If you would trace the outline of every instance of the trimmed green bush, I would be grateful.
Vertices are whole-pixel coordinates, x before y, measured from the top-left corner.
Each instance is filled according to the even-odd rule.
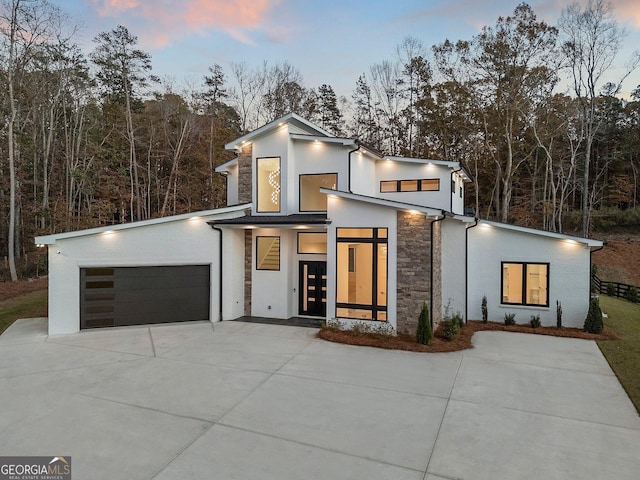
[[[560,329],[562,326],[562,308],[561,304],[557,299],[556,303],[557,309],[556,307],[557,319],[557,329]]]
[[[450,341],[454,339],[459,335],[460,331],[460,324],[457,318],[447,318],[440,322],[440,327],[442,335],[445,339]]]
[[[512,326],[516,324],[515,319],[516,314],[514,313],[506,313],[504,317],[504,324],[508,326]]]
[[[606,288],[606,294],[609,296],[615,296],[616,292],[616,288],[615,284],[611,283],[607,283]]]
[[[488,312],[487,301],[486,296],[483,296],[482,301],[481,307],[482,313],[482,319],[483,323],[487,323],[488,321]]]
[[[425,345],[429,345],[432,343],[433,335],[429,317],[429,310],[426,302],[424,302],[419,316],[418,323],[416,338],[417,343]]]
[[[586,318],[584,324],[583,330],[588,333],[599,334],[602,332],[604,326],[603,323],[602,313],[599,305],[599,301],[598,297],[593,297],[590,301],[588,313]]]
[[[530,326],[535,329],[535,328],[539,328],[541,325],[540,316],[538,315],[532,315],[530,319]]]
[[[629,301],[634,303],[638,303],[640,300],[638,293],[638,290],[634,287],[630,287],[625,294],[625,299]]]

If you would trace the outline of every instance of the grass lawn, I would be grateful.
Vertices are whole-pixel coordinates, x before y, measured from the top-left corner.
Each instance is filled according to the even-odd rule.
[[[0,333],[4,332],[16,319],[24,318],[47,317],[47,290],[44,289],[6,300],[0,302]]]
[[[600,305],[603,312],[609,316],[604,323],[620,334],[621,339],[616,341],[597,341],[598,345],[637,409],[640,413],[640,304],[636,304],[623,300],[602,295],[600,299]]]

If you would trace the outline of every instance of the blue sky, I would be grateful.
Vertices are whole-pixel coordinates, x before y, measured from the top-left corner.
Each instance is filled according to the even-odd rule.
[[[218,62],[228,73],[230,63],[243,61],[257,67],[265,60],[272,64],[286,60],[301,71],[306,87],[316,87],[324,83],[332,85],[338,93],[349,97],[359,75],[368,71],[371,65],[394,57],[396,46],[407,36],[418,38],[428,47],[446,40],[469,39],[480,31],[482,25],[493,25],[499,15],[508,16],[519,2],[506,0],[482,2],[475,0],[326,0],[322,1],[302,0],[57,0],[57,4],[81,25],[78,42],[87,52],[94,48],[91,39],[101,32],[122,24],[139,37],[140,47],[152,54],[154,74],[173,77],[177,83],[199,80],[207,71],[208,66]],[[617,60],[618,72],[622,71],[623,64],[640,45],[640,2],[636,0],[614,0],[616,15],[629,34]],[[530,4],[541,19],[555,25],[567,0],[530,0]],[[624,83],[624,94],[640,84],[640,73],[636,73]]]

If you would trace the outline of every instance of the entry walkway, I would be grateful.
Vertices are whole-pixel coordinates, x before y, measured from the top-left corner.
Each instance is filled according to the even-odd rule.
[[[79,334],[47,337],[46,319],[19,320],[0,337],[0,452],[4,455],[71,455],[74,479],[297,479],[301,478],[430,480],[595,479],[637,480],[640,469],[640,418],[594,342],[502,332],[477,332],[474,349],[456,353],[424,354],[333,344],[315,338],[315,329],[246,322],[201,322],[87,331]]]

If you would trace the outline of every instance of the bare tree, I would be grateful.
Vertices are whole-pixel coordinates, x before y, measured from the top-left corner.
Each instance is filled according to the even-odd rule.
[[[4,46],[2,50],[6,67],[6,81],[3,88],[9,112],[6,124],[7,145],[10,180],[8,251],[9,267],[12,281],[18,280],[15,263],[16,239],[16,186],[16,163],[20,150],[16,137],[16,128],[21,120],[17,96],[17,91],[25,82],[35,55],[40,48],[56,35],[55,29],[59,27],[61,14],[58,8],[45,0],[3,0],[0,6],[0,40]]]
[[[582,235],[587,237],[589,233],[590,215],[593,206],[590,202],[590,169],[592,158],[592,147],[601,125],[597,111],[597,99],[604,82],[605,75],[612,65],[620,49],[625,33],[615,19],[612,5],[604,0],[588,0],[586,5],[577,2],[573,3],[563,10],[559,23],[562,39],[562,50],[568,64],[572,80],[572,88],[581,105],[581,114],[584,125],[584,150],[581,207],[582,211]],[[639,58],[637,52],[623,76],[617,83],[615,89],[618,92],[624,79],[637,67]]]

